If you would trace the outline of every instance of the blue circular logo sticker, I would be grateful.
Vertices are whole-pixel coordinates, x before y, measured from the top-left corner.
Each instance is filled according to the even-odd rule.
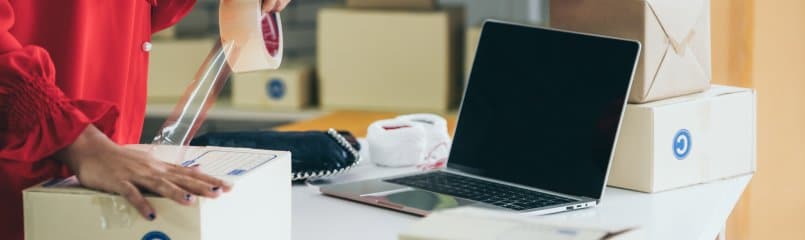
[[[691,150],[692,145],[692,141],[690,132],[686,129],[680,129],[675,135],[673,139],[673,153],[676,159],[681,160],[685,159],[689,154]]]
[[[272,99],[278,100],[284,97],[286,90],[285,84],[282,80],[277,78],[272,78],[266,86],[266,91],[268,96]]]
[[[170,240],[170,236],[169,238],[168,235],[160,231],[153,231],[146,233],[142,238],[142,240]]]

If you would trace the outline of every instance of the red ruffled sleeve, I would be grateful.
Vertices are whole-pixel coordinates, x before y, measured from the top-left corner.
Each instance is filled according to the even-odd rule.
[[[196,1],[197,0],[149,0],[154,6],[152,9],[152,18],[151,23],[152,29],[152,33],[154,33],[169,27],[180,21],[192,8]]]
[[[5,210],[0,211],[0,234],[5,239],[23,239],[22,230],[21,192],[24,188],[53,177],[63,177],[70,174],[64,164],[49,157],[56,152],[72,143],[90,123],[111,137],[119,112],[113,104],[106,102],[68,99],[55,83],[55,70],[52,59],[46,50],[37,46],[22,46],[9,30],[14,24],[14,16],[12,6],[6,1],[0,1],[0,205],[5,206]]]
[[[114,131],[114,122],[118,114],[112,103],[69,100],[55,84],[55,70],[49,55],[44,49],[34,46],[20,47],[14,38],[8,37],[7,27],[13,23],[13,19],[2,19],[0,34],[7,36],[0,43],[0,49],[6,51],[0,53],[0,161],[9,161],[32,162],[44,159],[72,143],[89,124],[93,124],[109,135]],[[8,3],[1,3],[0,8],[6,8],[7,13]]]

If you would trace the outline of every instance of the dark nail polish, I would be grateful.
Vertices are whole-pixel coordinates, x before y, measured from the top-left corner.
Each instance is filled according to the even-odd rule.
[[[186,201],[190,201],[192,199],[192,195],[190,194],[185,194],[184,198]]]
[[[215,187],[213,187],[212,190],[214,192],[218,192],[221,188],[217,186]]]
[[[148,216],[149,220],[153,221],[154,219],[155,221],[156,215],[154,213],[150,213]]]

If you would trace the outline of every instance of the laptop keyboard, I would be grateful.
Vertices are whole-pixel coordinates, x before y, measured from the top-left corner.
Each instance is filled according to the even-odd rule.
[[[453,196],[491,204],[497,206],[515,210],[520,210],[533,209],[558,204],[573,202],[574,200],[539,192],[481,180],[440,171],[430,173],[385,180],[389,182]]]

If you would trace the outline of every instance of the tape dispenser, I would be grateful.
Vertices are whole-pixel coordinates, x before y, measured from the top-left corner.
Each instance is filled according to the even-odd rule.
[[[205,120],[207,111],[211,108],[232,72],[236,73],[262,70],[277,69],[281,63],[283,51],[282,28],[281,19],[279,13],[265,13],[261,11],[261,0],[221,0],[219,11],[219,25],[220,39],[210,52],[173,110],[153,139],[152,144],[161,145],[187,145]]]

